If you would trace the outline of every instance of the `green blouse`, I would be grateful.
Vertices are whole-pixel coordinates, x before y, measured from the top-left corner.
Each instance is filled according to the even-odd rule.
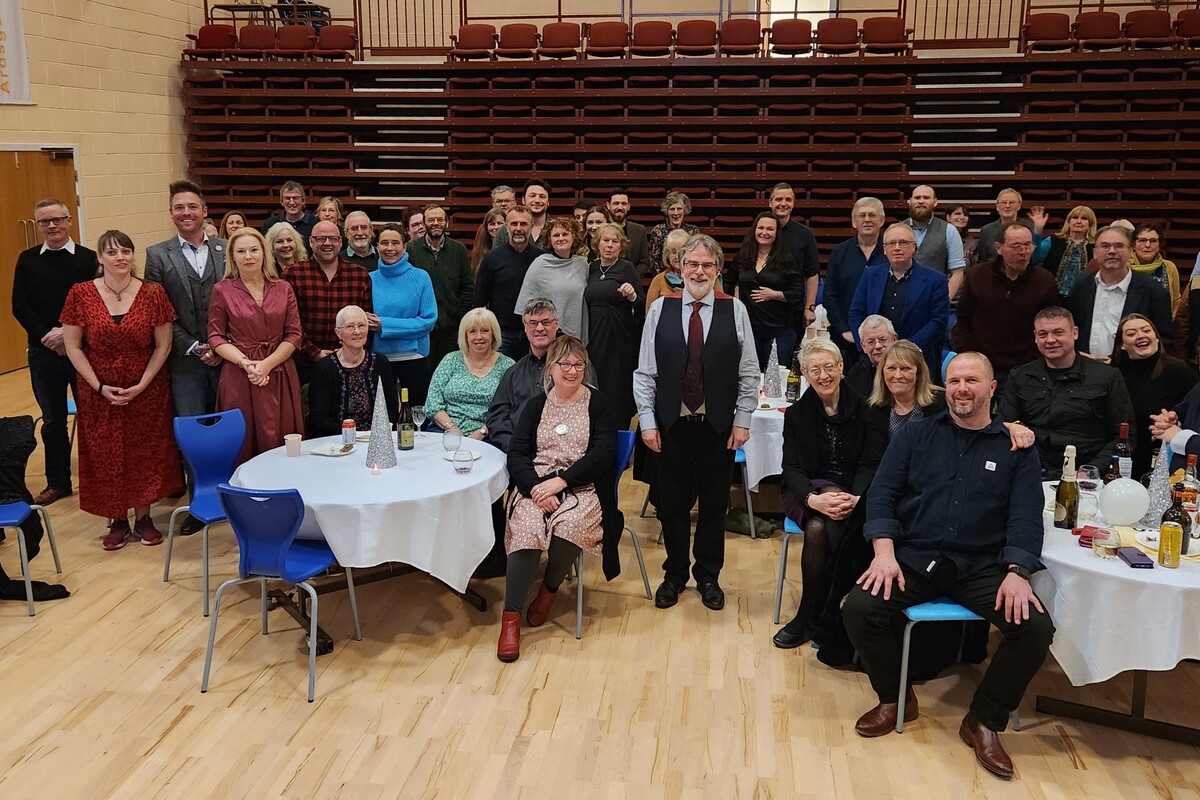
[[[425,405],[428,418],[432,420],[438,412],[445,411],[467,436],[482,427],[490,404],[502,376],[515,362],[507,356],[500,354],[492,368],[483,378],[469,372],[462,351],[453,351],[444,357],[433,373]]]

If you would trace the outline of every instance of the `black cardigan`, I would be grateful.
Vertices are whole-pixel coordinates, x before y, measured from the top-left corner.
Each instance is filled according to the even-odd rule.
[[[603,569],[606,579],[611,580],[620,574],[618,546],[624,527],[624,517],[618,507],[613,474],[616,445],[616,421],[610,400],[601,391],[591,390],[588,408],[590,433],[587,451],[572,465],[557,474],[566,482],[569,489],[590,484],[594,485],[601,507],[603,535],[602,539]],[[509,447],[507,462],[512,486],[524,497],[530,497],[533,488],[547,478],[538,475],[533,463],[537,450],[537,431],[547,399],[546,394],[536,394],[522,405]]]
[[[345,417],[340,398],[341,382],[335,353],[317,362],[314,367],[308,393],[309,413],[306,428],[310,439],[340,434],[342,421]],[[372,393],[370,397],[374,403],[378,382],[382,381],[389,422],[394,423],[398,416],[398,404],[396,383],[388,361],[384,356],[376,354],[374,358],[374,373],[371,377]],[[372,356],[367,352],[366,357]]]
[[[825,423],[829,418],[817,393],[811,387],[785,412],[782,481],[784,493],[790,494],[801,506],[812,489],[811,479],[823,471],[819,455],[818,436],[824,435]],[[876,415],[870,414],[864,398],[843,381],[837,409],[842,420],[843,447],[842,456],[849,469],[855,471],[850,493],[858,496],[865,496],[888,442],[886,421],[881,429]]]

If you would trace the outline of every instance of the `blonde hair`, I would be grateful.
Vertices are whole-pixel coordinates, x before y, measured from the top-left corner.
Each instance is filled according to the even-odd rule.
[[[273,282],[279,280],[279,274],[276,268],[272,250],[267,244],[266,239],[257,229],[247,226],[233,233],[226,245],[226,265],[223,278],[227,279],[238,277],[240,273],[235,263],[234,254],[236,244],[241,238],[250,237],[256,239],[263,251],[263,259],[261,270],[265,280]]]
[[[1075,207],[1068,213],[1060,230],[1058,231],[1057,236],[1061,238],[1067,238],[1069,235],[1069,224],[1071,219],[1081,216],[1089,221],[1089,229],[1086,235],[1086,240],[1089,244],[1094,242],[1097,234],[1097,219],[1093,210],[1089,207],[1081,205]]]
[[[588,353],[584,344],[576,337],[569,335],[562,335],[555,339],[547,350],[543,375],[543,388],[548,393],[552,387],[551,369],[555,363],[570,355],[578,357],[584,363],[584,378],[587,378]]]
[[[916,371],[916,379],[914,389],[914,402],[920,406],[927,406],[933,402],[934,396],[929,370],[921,350],[909,340],[901,339],[888,346],[876,367],[873,390],[868,400],[869,405],[879,407],[892,407],[894,398],[884,379],[885,367],[892,358],[914,367]]]
[[[279,235],[288,231],[292,236],[296,248],[293,264],[309,259],[309,254],[301,236],[292,224],[284,221],[273,224],[268,231],[265,238],[266,247],[273,257],[274,245]]]
[[[457,341],[459,350],[465,354],[468,350],[467,333],[471,328],[482,324],[488,327],[492,336],[491,350],[498,351],[501,343],[501,333],[497,318],[491,310],[484,308],[474,308],[465,313],[459,325]]]
[[[607,234],[611,234],[616,236],[620,242],[620,257],[625,256],[628,251],[630,241],[623,228],[616,223],[609,222],[603,224],[597,228],[592,237],[592,246],[598,253],[599,249],[599,244],[603,236]]]
[[[662,255],[662,263],[665,268],[677,272],[680,270],[679,256],[682,252],[683,247],[692,235],[685,230],[680,228],[672,230],[668,233],[663,242]],[[675,242],[677,248],[676,259],[675,263],[668,263],[668,251]]]
[[[331,207],[337,212],[337,219],[334,221],[339,224],[343,222],[345,216],[343,204],[338,198],[331,196],[325,196],[320,201],[317,206],[315,214],[319,217],[322,209],[326,207]]]

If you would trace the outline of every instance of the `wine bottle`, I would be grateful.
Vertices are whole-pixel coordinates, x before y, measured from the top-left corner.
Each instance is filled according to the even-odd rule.
[[[1076,457],[1076,449],[1074,445],[1067,445],[1064,452],[1063,470],[1056,492],[1055,502],[1054,527],[1071,530],[1075,528],[1077,524],[1079,497],[1075,463]]]
[[[1119,458],[1120,462],[1120,472],[1122,477],[1132,478],[1132,448],[1129,441],[1129,423],[1120,423],[1118,441],[1113,450],[1113,455]]]
[[[1184,553],[1185,543],[1189,541],[1192,523],[1183,507],[1183,493],[1179,482],[1172,486],[1172,505],[1166,509],[1161,519],[1158,562],[1161,566],[1172,568],[1178,567],[1180,559]]]
[[[793,358],[787,379],[785,391],[785,400],[790,403],[795,403],[799,399],[800,391],[800,369],[798,359]]]
[[[399,450],[405,451],[415,449],[415,425],[412,414],[412,409],[409,403],[408,388],[401,388],[401,404],[397,422],[398,437],[397,441]]]
[[[1114,454],[1111,458],[1109,466],[1102,478],[1104,484],[1106,485],[1122,477],[1120,470],[1120,458]]]
[[[1158,459],[1160,455],[1162,447],[1162,442],[1156,439],[1153,443],[1153,448],[1150,468],[1140,477],[1140,482],[1149,490],[1152,476],[1157,465]]]

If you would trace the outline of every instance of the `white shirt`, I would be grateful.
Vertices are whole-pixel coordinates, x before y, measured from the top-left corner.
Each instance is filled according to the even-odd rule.
[[[61,248],[52,248],[47,244],[43,244],[39,252],[40,255],[53,251],[64,250],[73,255],[75,254],[76,245],[73,239],[69,238]]]
[[[1128,271],[1122,280],[1111,286],[1106,285],[1100,278],[1099,272],[1094,279],[1097,285],[1092,318],[1092,324],[1088,346],[1088,352],[1095,357],[1110,357],[1114,348],[1115,336],[1120,322],[1132,276],[1132,271]]]
[[[193,246],[181,236],[177,235],[177,239],[183,255],[185,259],[192,267],[196,272],[198,276],[203,277],[204,271],[208,261],[209,255],[208,237],[206,234],[203,241],[198,248]]]
[[[735,329],[741,348],[738,371],[738,394],[733,422],[734,426],[749,429],[752,415],[757,407],[760,373],[750,321],[745,306],[740,300],[733,297]],[[654,411],[656,392],[657,365],[654,339],[661,315],[664,298],[659,297],[651,306],[645,321],[639,354],[639,364],[633,376],[633,391],[642,430],[658,429]],[[701,301],[700,315],[706,339],[711,326],[716,291],[711,291]],[[682,291],[682,311],[680,318],[685,344],[688,337],[689,323],[692,311],[690,303],[697,301],[684,287]]]

